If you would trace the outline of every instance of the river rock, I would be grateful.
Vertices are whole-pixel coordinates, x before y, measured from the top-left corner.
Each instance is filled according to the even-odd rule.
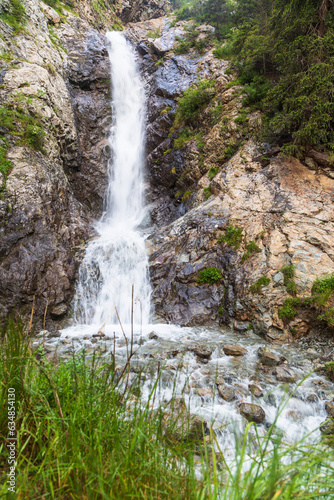
[[[148,338],[152,340],[157,340],[159,338],[157,334],[153,331],[149,334]]]
[[[334,418],[330,418],[320,425],[320,429],[321,433],[327,436],[331,436],[334,435]]]
[[[210,396],[212,397],[213,395],[212,389],[208,388],[200,388],[196,391],[199,396],[203,397]]]
[[[280,357],[271,352],[268,348],[265,348],[258,351],[259,357],[260,362],[264,365],[272,367],[278,365],[280,361]]]
[[[290,382],[296,382],[297,378],[298,378],[296,373],[289,367],[285,366],[279,366],[275,368],[273,372],[276,377],[278,381],[283,382],[289,383]]]
[[[325,405],[325,408],[327,412],[329,417],[334,418],[334,400],[333,400],[329,402],[327,401]]]
[[[256,397],[261,397],[263,396],[263,392],[259,387],[254,384],[249,384],[248,388],[252,392],[250,393]]]
[[[210,358],[212,354],[212,350],[211,348],[207,346],[202,344],[197,344],[199,345],[193,345],[188,347],[188,350],[193,352],[200,358],[204,359],[208,359]]]
[[[236,395],[235,391],[232,389],[226,386],[226,385],[221,384],[217,386],[217,387],[219,395],[226,401],[229,402],[235,399]]]
[[[246,355],[248,351],[240,345],[236,344],[238,345],[225,344],[224,346],[223,344],[223,349],[224,353],[228,356],[242,356]]]
[[[240,412],[249,422],[262,423],[264,422],[266,416],[264,410],[259,406],[254,404],[246,403],[242,403],[239,408]]]

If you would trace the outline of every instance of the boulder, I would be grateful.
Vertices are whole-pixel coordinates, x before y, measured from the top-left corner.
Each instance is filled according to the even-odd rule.
[[[280,357],[279,357],[271,352],[268,348],[263,348],[265,349],[259,349],[258,353],[260,361],[263,365],[273,367],[278,365],[280,361]]]
[[[223,346],[223,348],[225,355],[230,356],[244,356],[248,351],[240,345],[236,344],[236,345],[227,344]]]
[[[274,372],[273,372],[276,377],[278,381],[283,382],[289,383],[290,382],[296,382],[297,378],[298,378],[297,375],[290,367],[286,366],[277,366],[274,370]]]
[[[208,359],[210,358],[212,353],[212,349],[209,347],[205,345],[201,344],[197,344],[188,347],[188,350],[194,352],[199,358]]]
[[[235,399],[236,395],[234,390],[226,386],[226,385],[221,384],[217,386],[217,387],[219,395],[226,401],[229,402]]]
[[[259,387],[254,384],[249,384],[248,388],[252,392],[250,393],[256,397],[261,397],[263,396],[263,392]]]
[[[254,404],[246,403],[242,403],[239,408],[240,412],[249,422],[262,423],[264,422],[266,416],[264,410],[259,406]]]
[[[334,435],[334,418],[331,418],[327,420],[320,425],[320,429],[321,433],[327,436],[331,436]]]
[[[334,398],[332,401],[328,402],[326,402],[325,407],[325,408],[327,412],[329,417],[334,418]]]

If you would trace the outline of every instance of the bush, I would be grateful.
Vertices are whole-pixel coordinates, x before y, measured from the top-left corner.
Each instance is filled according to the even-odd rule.
[[[9,0],[9,10],[4,10],[0,15],[0,19],[1,19],[12,27],[14,28],[14,35],[20,33],[23,29],[24,25],[26,21],[26,14],[25,9],[21,0]]]
[[[175,120],[173,127],[174,130],[183,124],[187,124],[196,125],[196,123],[198,116],[202,110],[211,100],[214,94],[214,89],[215,81],[205,79],[198,82],[196,86],[188,88],[178,99],[178,105],[176,113]]]
[[[321,278],[317,278],[313,286],[311,291],[313,300],[315,304],[319,307],[326,306],[334,291],[334,274]]]
[[[283,320],[291,321],[297,314],[297,310],[295,308],[296,306],[301,305],[301,299],[297,298],[286,298],[284,302],[282,307],[278,311],[278,317]]]
[[[297,288],[293,278],[294,278],[295,272],[295,268],[293,264],[289,264],[291,265],[283,266],[281,270],[284,276],[284,284],[288,293],[293,296],[297,296]]]
[[[210,267],[200,271],[196,280],[198,284],[199,283],[207,283],[212,284],[217,282],[221,280],[222,278],[222,273],[220,269],[215,267]]]
[[[225,235],[221,236],[218,241],[220,242],[218,243],[225,242],[229,246],[234,248],[236,250],[238,249],[242,240],[242,236],[243,228],[230,224],[226,230]]]
[[[182,201],[183,202],[185,202],[189,200],[191,196],[192,192],[193,191],[189,190],[187,191],[183,194]]]
[[[209,186],[205,188],[204,187],[203,192],[204,196],[206,200],[210,198],[213,193],[212,194],[211,187]]]
[[[218,168],[214,167],[211,167],[208,172],[208,176],[211,181],[215,176],[216,176],[218,172]]]

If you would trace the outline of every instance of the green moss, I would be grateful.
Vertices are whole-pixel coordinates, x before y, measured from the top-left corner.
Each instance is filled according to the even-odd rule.
[[[324,321],[330,326],[334,326],[334,307],[328,309],[322,314],[318,316],[318,319],[322,321]]]
[[[260,253],[261,251],[261,250],[254,241],[252,241],[245,246],[246,250],[241,259],[241,263],[243,263],[250,258],[256,253]]]
[[[334,291],[334,274],[321,278],[317,278],[313,285],[311,293],[312,293],[312,297],[314,302],[318,307],[322,307],[326,306]]]
[[[263,276],[257,280],[254,284],[250,286],[250,289],[251,293],[255,294],[256,293],[260,293],[262,289],[263,286],[267,286],[270,282],[270,278],[266,277],[267,276]]]
[[[165,156],[169,154],[172,150],[173,149],[169,149],[167,150],[162,154]]]
[[[9,62],[14,59],[14,55],[10,52],[6,52],[0,55],[0,60],[2,60],[6,62]]]
[[[297,310],[295,308],[296,306],[301,305],[301,299],[297,298],[286,298],[284,302],[282,307],[278,310],[278,317],[283,320],[287,321],[291,321],[297,314]]]
[[[204,187],[203,192],[204,196],[206,200],[210,198],[209,197],[213,194],[211,190],[211,186],[209,186],[205,188]]]
[[[196,280],[198,284],[199,283],[207,283],[212,284],[218,282],[222,279],[222,273],[220,269],[215,267],[209,267],[200,271]]]
[[[232,143],[229,143],[225,149],[223,151],[223,155],[220,159],[220,161],[227,161],[234,156],[238,148],[236,144]]]
[[[183,195],[182,200],[182,202],[185,202],[189,200],[191,196],[192,192],[192,190],[190,190],[186,191]]]
[[[203,139],[203,135],[202,132],[200,132],[195,135],[195,139],[197,142],[197,147],[199,151],[202,151],[205,145],[205,143]]]
[[[230,247],[234,248],[236,251],[239,247],[242,239],[242,236],[243,228],[230,224],[226,230],[224,235],[219,238],[219,243],[224,242]]]
[[[160,113],[160,115],[164,115],[169,113],[168,112],[172,109],[170,106],[167,106],[167,107],[163,109]]]
[[[216,176],[218,172],[218,168],[214,167],[211,167],[209,171],[208,172],[208,176],[211,181],[215,176]]]
[[[2,186],[0,186],[0,191],[4,190],[5,188],[6,179],[9,173],[12,166],[12,162],[7,159],[7,154],[8,144],[7,140],[3,137],[0,137],[0,172],[3,176],[4,178],[3,179]]]

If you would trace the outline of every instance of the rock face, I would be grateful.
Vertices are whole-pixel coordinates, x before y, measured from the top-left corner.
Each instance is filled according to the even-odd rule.
[[[149,188],[146,196],[151,204],[151,218],[156,227],[149,240],[150,270],[156,317],[184,325],[224,322],[246,332],[248,327],[272,341],[280,341],[308,334],[312,328],[322,328],[318,320],[319,313],[300,307],[287,319],[277,313],[285,301],[291,297],[282,269],[286,266],[294,266],[293,294],[309,298],[315,279],[334,272],[333,199],[334,181],[325,169],[307,161],[281,157],[278,147],[255,143],[253,139],[261,121],[259,113],[243,108],[238,89],[227,85],[232,78],[225,74],[227,63],[214,58],[210,41],[201,56],[192,48],[188,54],[175,54],[176,36],[186,38],[185,24],[181,22],[172,27],[163,18],[130,26],[126,35],[136,46],[143,75],[148,83],[148,124],[147,128],[148,178]],[[214,98],[199,112],[195,124],[190,125],[189,137],[182,146],[174,146],[180,132],[169,133],[174,119],[178,96],[198,78],[214,79]],[[213,283],[198,283],[199,271],[210,267],[219,268],[223,279]],[[241,230],[241,239],[235,244],[225,236],[230,227]],[[148,31],[155,32],[154,38],[147,35]]]
[[[133,22],[145,21],[151,19],[158,18],[165,15],[170,9],[170,4],[168,0],[123,0],[122,2],[120,14],[121,19],[126,23]]]
[[[35,295],[35,317],[42,316],[46,308],[53,319],[62,319],[68,311],[68,305],[72,295],[78,260],[77,251],[89,236],[90,215],[100,213],[107,176],[107,135],[111,122],[109,66],[105,37],[92,28],[87,22],[69,13],[63,16],[41,2],[33,0],[25,3],[27,18],[24,32],[15,36],[11,27],[0,20],[1,40],[0,53],[9,55],[1,59],[1,83],[0,96],[2,116],[17,115],[16,130],[1,126],[1,142],[6,148],[7,172],[1,175],[0,226],[0,284],[1,316],[6,316],[13,308],[29,313]]]

